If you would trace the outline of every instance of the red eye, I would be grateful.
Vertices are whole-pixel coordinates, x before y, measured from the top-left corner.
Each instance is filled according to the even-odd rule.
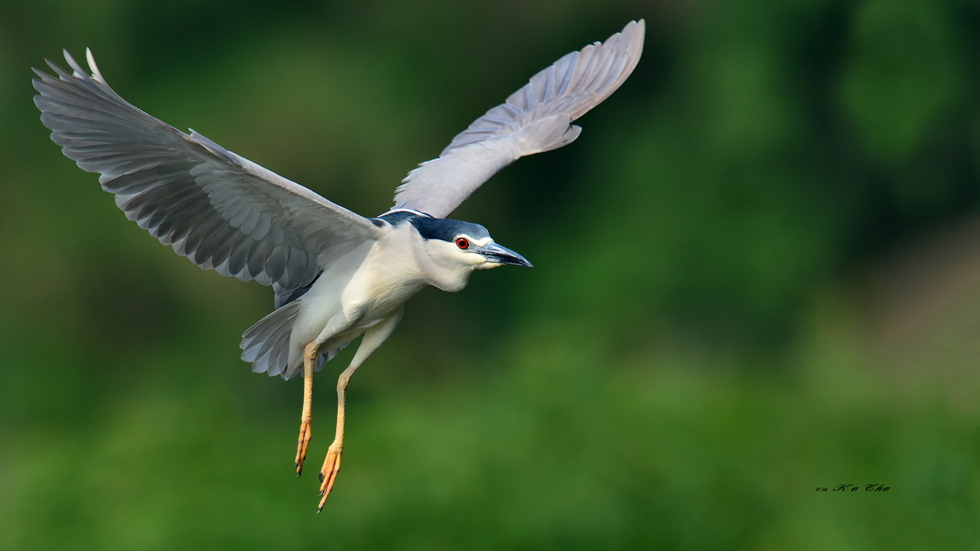
[[[459,249],[463,249],[464,250],[468,248],[469,246],[469,242],[467,239],[463,238],[456,238],[455,243]]]

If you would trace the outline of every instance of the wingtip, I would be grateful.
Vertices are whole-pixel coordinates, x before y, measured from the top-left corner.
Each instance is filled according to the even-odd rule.
[[[621,32],[630,44],[631,46],[636,42],[641,48],[645,38],[645,19],[642,18],[637,20],[631,21],[627,24]]]
[[[83,68],[68,51],[68,50],[64,48],[63,53],[66,61],[70,69],[72,70],[73,76],[83,78],[88,76]]]
[[[99,69],[97,65],[91,48],[86,47],[86,60],[92,73],[93,77],[102,82],[102,83],[106,83],[106,82]]]
[[[105,80],[98,68],[91,49],[86,46],[85,53],[85,58],[89,68],[90,74],[78,63],[68,49],[62,49],[62,54],[68,66],[73,71],[71,76],[85,78],[93,78],[105,84]],[[46,58],[44,62],[64,80],[66,77],[67,73],[61,70],[57,64]],[[43,76],[35,67],[34,71],[41,76]]]
[[[625,26],[621,32],[624,43],[623,48],[631,60],[630,66],[624,75],[629,76],[641,57],[645,39],[645,19],[641,18],[640,19],[631,21]]]

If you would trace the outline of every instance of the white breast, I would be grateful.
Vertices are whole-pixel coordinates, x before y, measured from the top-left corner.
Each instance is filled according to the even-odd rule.
[[[391,314],[423,286],[427,283],[417,259],[416,245],[413,241],[417,236],[410,224],[405,224],[392,231],[374,246],[344,290],[341,299],[345,316],[352,321],[376,322]]]

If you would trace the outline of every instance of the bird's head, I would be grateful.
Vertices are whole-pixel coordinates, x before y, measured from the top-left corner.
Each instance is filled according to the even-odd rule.
[[[440,219],[425,217],[418,217],[410,220],[422,238],[422,245],[426,254],[433,262],[433,269],[443,273],[433,273],[434,279],[441,280],[448,279],[454,276],[462,279],[461,284],[465,285],[466,278],[472,270],[493,268],[505,264],[528,267],[532,267],[531,263],[521,255],[494,242],[486,228],[478,224],[450,219]]]

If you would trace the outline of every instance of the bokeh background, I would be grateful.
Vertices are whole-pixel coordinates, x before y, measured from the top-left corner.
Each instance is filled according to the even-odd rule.
[[[0,549],[977,549],[980,525],[980,3],[973,0],[508,1],[19,0],[0,7]],[[310,469],[297,481],[292,469],[302,384],[253,374],[238,358],[240,333],[271,309],[272,291],[200,270],[127,221],[96,182],[60,154],[32,106],[31,67],[92,46],[111,85],[132,103],[180,128],[189,128],[366,216],[387,210],[395,185],[416,163],[436,156],[453,135],[552,61],[641,17],[649,27],[643,60],[621,90],[582,120],[583,135],[568,148],[520,161],[499,174],[454,215],[489,226],[498,241],[526,255],[537,267],[477,273],[464,293],[449,295],[427,288],[409,303],[402,326],[351,382],[345,464],[333,495],[318,517],[315,471],[333,435],[335,377],[353,353],[350,349],[317,377]],[[817,492],[841,484],[857,484],[858,492]],[[883,484],[889,492],[865,492],[865,484]]]

